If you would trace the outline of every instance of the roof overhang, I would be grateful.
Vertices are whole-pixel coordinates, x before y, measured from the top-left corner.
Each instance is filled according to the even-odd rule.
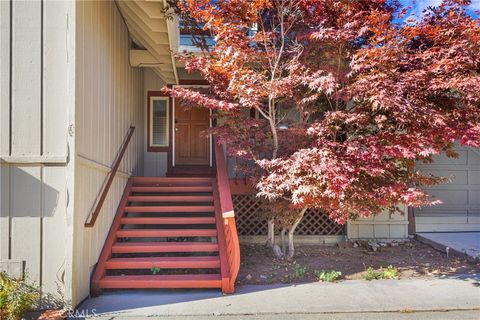
[[[140,49],[130,49],[130,64],[134,67],[150,67],[166,84],[179,84],[176,61],[173,53],[178,50],[179,36],[178,20],[174,14],[170,15],[165,15],[164,10],[167,6],[166,0],[115,0],[124,19],[132,39]]]

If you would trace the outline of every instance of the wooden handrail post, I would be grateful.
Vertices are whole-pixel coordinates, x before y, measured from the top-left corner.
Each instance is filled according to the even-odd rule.
[[[226,293],[234,293],[234,286],[240,267],[240,246],[235,221],[235,217],[231,193],[225,156],[222,146],[217,144],[215,143],[214,152],[215,150],[216,174],[216,201],[218,201],[219,210],[218,219],[223,219],[222,223],[223,227],[220,233],[219,241],[225,241],[227,255],[228,265],[229,280],[227,284],[222,284],[222,290]]]
[[[226,163],[224,154],[223,149],[221,145],[215,144],[215,158],[217,169],[216,173],[217,175],[217,183],[219,187],[219,192],[220,200],[222,211],[223,218],[234,217],[233,203],[229,186],[229,181]]]
[[[85,227],[90,228],[94,226],[108,193],[119,167],[127,148],[135,130],[135,126],[130,126],[126,136],[122,145],[114,161],[112,168],[108,174],[106,179],[106,183],[102,187],[100,195],[97,199],[96,204],[94,208],[88,217],[85,223]]]

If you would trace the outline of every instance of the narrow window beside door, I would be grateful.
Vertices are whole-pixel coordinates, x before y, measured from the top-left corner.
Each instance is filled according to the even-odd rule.
[[[161,149],[169,146],[169,97],[150,96],[149,105],[149,146],[149,151],[165,151]]]

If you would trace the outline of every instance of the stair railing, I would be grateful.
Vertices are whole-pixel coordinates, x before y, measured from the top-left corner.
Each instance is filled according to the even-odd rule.
[[[215,143],[214,144],[214,149],[216,165],[216,197],[218,200],[218,208],[219,213],[217,217],[222,220],[223,230],[219,230],[220,239],[224,237],[224,239],[226,246],[226,258],[228,265],[228,269],[227,271],[229,275],[227,283],[222,283],[222,291],[226,293],[233,293],[235,288],[235,282],[237,278],[240,267],[240,248],[237,230],[236,228],[235,217],[233,206],[232,197],[230,189],[228,174],[223,147]],[[218,245],[223,246],[223,244]]]
[[[95,224],[109,191],[119,167],[127,148],[134,132],[135,127],[131,125],[128,131],[113,163],[112,169],[110,171],[107,175],[106,179],[101,189],[94,205],[93,209],[87,218],[84,226],[88,228],[92,228]]]

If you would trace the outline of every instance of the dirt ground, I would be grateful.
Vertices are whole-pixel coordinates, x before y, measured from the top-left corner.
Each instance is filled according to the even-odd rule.
[[[376,269],[385,268],[391,265],[398,269],[399,278],[425,278],[446,276],[451,277],[467,274],[480,273],[480,265],[455,257],[449,257],[444,253],[438,251],[427,245],[414,240],[395,246],[379,247],[376,253],[366,246],[361,245],[353,248],[352,244],[329,247],[306,245],[296,247],[295,261],[289,262],[275,259],[270,249],[263,245],[241,245],[241,267],[237,281],[240,284],[304,283],[317,281],[315,270],[334,270],[342,272],[342,279],[348,280],[355,279],[361,279],[367,268],[372,267]]]

